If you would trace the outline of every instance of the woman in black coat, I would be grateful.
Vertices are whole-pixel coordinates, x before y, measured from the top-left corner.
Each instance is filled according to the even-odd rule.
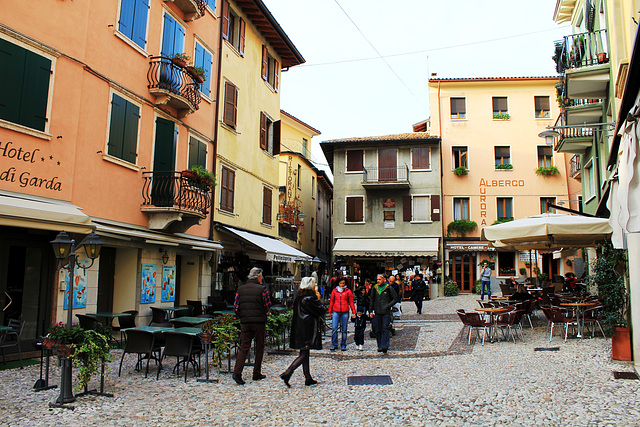
[[[321,318],[326,314],[326,309],[319,299],[315,279],[311,277],[303,277],[299,286],[296,298],[294,301],[292,323],[290,337],[290,347],[296,349],[300,349],[300,354],[280,376],[286,385],[290,387],[289,381],[291,376],[298,367],[302,365],[305,378],[305,385],[310,386],[318,383],[311,376],[309,362],[310,349],[322,349]]]

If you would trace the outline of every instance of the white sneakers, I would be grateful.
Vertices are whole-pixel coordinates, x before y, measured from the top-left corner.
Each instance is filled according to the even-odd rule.
[[[363,345],[357,345],[357,349],[361,351],[364,350]]]

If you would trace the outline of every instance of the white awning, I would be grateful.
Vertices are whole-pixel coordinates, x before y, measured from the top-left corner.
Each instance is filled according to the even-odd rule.
[[[334,256],[351,256],[374,257],[411,256],[437,256],[439,249],[439,237],[433,237],[429,238],[338,238],[333,250]]]
[[[1,194],[0,199],[0,225],[5,226],[21,227],[46,230],[61,231],[72,233],[88,234],[94,229],[90,217],[82,212],[79,208],[69,203],[53,200],[49,201],[44,199],[40,200],[30,198]]]
[[[242,240],[258,247],[266,252],[266,260],[270,261],[285,262],[294,262],[297,258],[301,258],[310,260],[314,258],[298,250],[275,238],[260,235],[247,231],[235,229],[230,227],[222,226],[221,229],[234,235]]]
[[[145,243],[159,245],[174,246],[185,245],[195,250],[214,251],[218,249],[222,249],[222,245],[217,242],[201,237],[184,234],[178,234],[170,235],[137,228],[103,222],[105,220],[95,219],[97,234],[118,239],[127,239],[136,238],[143,239]]]

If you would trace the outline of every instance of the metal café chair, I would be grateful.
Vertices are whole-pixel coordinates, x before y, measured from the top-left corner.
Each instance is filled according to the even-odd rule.
[[[164,310],[160,308],[156,307],[149,307],[152,311],[152,318],[150,322],[149,326],[168,323],[168,319],[167,312]]]
[[[139,312],[135,310],[129,310],[122,312],[130,315],[128,316],[124,316],[118,317],[118,321],[119,325],[118,327],[114,327],[114,330],[120,331],[121,339],[122,343],[126,337],[123,330],[125,329],[132,328],[136,327],[136,322],[135,320]]]
[[[161,360],[161,346],[156,342],[154,332],[131,329],[124,331],[126,335],[126,343],[120,363],[118,376],[121,375],[122,364],[126,354],[137,354],[138,358],[136,366],[136,369],[140,369],[142,362],[146,357],[147,361],[147,364],[145,372],[145,378],[147,377],[149,368],[149,361],[153,358],[159,366],[159,371],[162,367]]]
[[[172,372],[177,370],[178,375],[181,364],[184,368],[185,374],[185,384],[187,380],[188,366],[192,364],[194,371],[194,376],[200,375],[200,363],[196,361],[195,356],[199,357],[202,351],[199,338],[196,336],[184,333],[168,331],[163,333],[166,341],[165,348],[162,355],[162,360],[166,357],[176,357],[176,363],[173,368]],[[161,363],[157,373],[157,380],[162,368]],[[194,341],[198,341],[197,346]]]
[[[7,326],[11,327],[11,330],[5,331],[4,333],[0,333],[0,349],[2,350],[3,364],[6,364],[5,353],[5,349],[11,348],[13,347],[17,348],[19,357],[20,367],[23,370],[22,356],[20,343],[21,339],[22,332],[24,327],[25,321],[21,321],[14,319],[10,319]]]

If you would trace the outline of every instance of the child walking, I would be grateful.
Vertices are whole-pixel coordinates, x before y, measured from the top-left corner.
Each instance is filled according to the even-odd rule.
[[[365,330],[366,328],[366,318],[365,314],[366,310],[365,307],[358,306],[356,315],[353,321],[355,325],[354,341],[357,349],[361,351],[363,350]]]

